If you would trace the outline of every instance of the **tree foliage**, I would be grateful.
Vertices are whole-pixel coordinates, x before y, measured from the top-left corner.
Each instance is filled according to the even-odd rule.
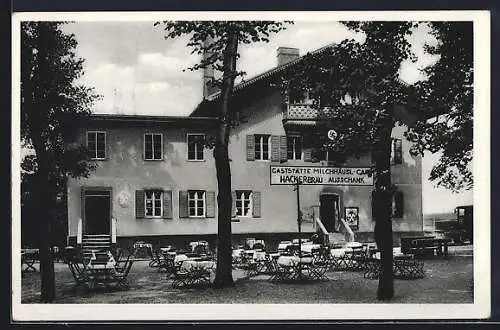
[[[22,162],[23,216],[31,217],[22,221],[37,228],[38,246],[40,250],[41,297],[44,302],[53,301],[55,294],[54,269],[49,250],[52,239],[52,233],[58,202],[58,195],[64,194],[66,180],[68,176],[79,177],[88,175],[94,166],[86,162],[87,154],[84,147],[68,143],[74,140],[76,130],[74,124],[88,116],[93,103],[98,97],[91,88],[76,84],[77,79],[83,74],[83,60],[77,57],[75,51],[77,43],[73,35],[64,34],[60,27],[62,23],[56,22],[22,22],[21,27],[21,142],[24,148],[31,150]]]
[[[439,42],[436,46],[426,45],[426,51],[430,54],[440,56],[437,62],[432,66],[422,69],[428,78],[415,85],[420,111],[424,113],[424,118],[433,118],[425,121],[420,121],[407,132],[407,138],[414,143],[410,151],[414,154],[423,155],[425,150],[439,154],[440,158],[433,166],[429,179],[435,181],[438,185],[454,191],[473,188],[473,178],[471,164],[473,153],[473,27],[471,22],[430,22],[432,33]]]
[[[306,55],[304,60],[285,75],[282,81],[282,90],[291,99],[298,99],[305,92],[316,102],[312,105],[318,109],[320,114],[334,119],[330,125],[338,132],[337,140],[321,147],[334,151],[335,161],[342,164],[348,157],[359,157],[371,151],[373,146],[379,141],[379,131],[388,125],[392,127],[396,119],[387,115],[388,109],[407,100],[408,87],[398,77],[400,63],[405,60],[414,58],[406,38],[411,32],[415,25],[409,22],[344,22],[345,25],[366,36],[364,43],[360,43],[354,40],[345,40],[338,44],[331,45],[320,52]]]
[[[163,26],[166,33],[165,38],[175,38],[185,35],[189,37],[188,46],[192,48],[192,54],[199,54],[203,55],[199,63],[195,64],[190,70],[196,70],[210,67],[221,74],[221,80],[214,77],[210,83],[220,88],[220,100],[215,107],[214,117],[218,118],[219,122],[213,142],[215,163],[217,175],[218,189],[218,226],[217,265],[215,283],[216,287],[225,287],[233,285],[232,272],[231,239],[231,211],[232,207],[231,178],[228,149],[230,130],[235,123],[234,113],[231,109],[231,98],[236,77],[245,74],[236,70],[237,60],[239,56],[238,49],[238,44],[248,44],[256,42],[267,42],[270,34],[278,32],[285,28],[285,22],[259,21],[166,21],[155,23],[155,26]]]
[[[343,22],[347,27],[365,35],[365,40],[362,44],[349,39],[322,51],[310,54],[291,72],[284,76],[282,87],[284,91],[294,98],[305,92],[313,99],[320,113],[325,112],[330,120],[329,127],[335,129],[338,135],[336,140],[320,147],[333,151],[338,163],[342,163],[349,157],[372,154],[375,187],[372,202],[374,206],[373,217],[375,221],[375,240],[381,252],[382,269],[376,298],[383,300],[392,299],[394,291],[392,269],[393,265],[392,248],[391,198],[393,191],[390,170],[391,131],[396,121],[394,113],[396,107],[406,102],[408,95],[408,87],[398,79],[401,62],[413,58],[407,38],[415,26],[412,22]]]
[[[22,169],[24,181],[39,169],[37,162],[40,151],[50,159],[51,165],[48,179],[54,184],[55,191],[59,191],[68,175],[75,177],[86,176],[93,167],[86,161],[86,152],[84,146],[80,145],[71,147],[67,143],[74,138],[75,129],[74,123],[88,116],[94,103],[99,96],[95,95],[92,88],[74,83],[83,75],[83,59],[77,57],[75,51],[77,42],[73,34],[65,34],[60,28],[62,23],[56,22],[23,22],[21,32],[21,137],[23,146],[34,151],[23,158]],[[35,149],[35,143],[40,143],[41,150]]]

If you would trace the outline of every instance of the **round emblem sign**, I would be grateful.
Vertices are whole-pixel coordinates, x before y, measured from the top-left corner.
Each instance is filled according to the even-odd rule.
[[[333,141],[334,140],[337,138],[338,134],[335,130],[332,129],[327,132],[327,137],[331,140]]]

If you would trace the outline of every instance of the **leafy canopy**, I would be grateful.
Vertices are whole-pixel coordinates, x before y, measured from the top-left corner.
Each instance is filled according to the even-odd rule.
[[[224,55],[229,35],[236,32],[238,43],[249,44],[259,42],[268,42],[271,34],[280,32],[285,29],[287,24],[293,24],[293,22],[287,21],[283,22],[267,21],[165,21],[161,22],[155,22],[154,26],[162,26],[166,32],[165,38],[176,38],[186,34],[190,37],[187,46],[192,48],[191,54],[203,55],[200,62],[187,69],[192,71],[202,69],[208,66],[212,66],[215,71],[224,72],[223,61]],[[214,79],[213,84],[220,86],[222,81]],[[245,74],[244,72],[236,72],[234,76],[241,76]],[[241,56],[236,53],[237,59]]]
[[[430,172],[430,180],[435,181],[438,185],[454,191],[473,188],[473,178],[471,165],[473,154],[473,28],[471,22],[430,22],[432,33],[439,42],[436,46],[426,45],[426,51],[431,55],[441,55],[435,64],[423,70],[428,79],[417,83],[415,87],[419,103],[419,111],[423,112],[427,118],[434,117],[430,120],[420,121],[407,132],[406,137],[414,143],[410,151],[414,154],[423,155],[425,150],[441,155]]]
[[[86,162],[87,156],[85,146],[69,144],[75,139],[76,123],[90,115],[92,106],[99,96],[94,93],[94,89],[75,83],[83,74],[83,59],[77,57],[75,51],[77,42],[73,34],[65,34],[61,29],[62,22],[22,22],[21,29],[21,140],[22,144],[28,151],[22,162],[22,176],[24,184],[34,174],[39,174],[39,160],[42,156],[50,166],[47,173],[41,173],[51,182],[50,186],[59,192],[62,187],[68,174],[74,177],[87,176],[94,167]],[[32,191],[32,185],[26,185]]]
[[[324,149],[332,150],[338,163],[344,162],[347,157],[355,156],[359,157],[372,150],[373,145],[379,142],[380,130],[394,125],[395,120],[391,112],[395,105],[402,104],[406,100],[408,88],[398,77],[401,61],[414,58],[407,39],[416,25],[410,22],[343,22],[346,26],[365,35],[365,41],[361,43],[351,40],[345,40],[338,44],[332,45],[319,52],[307,55],[293,70],[286,73],[282,81],[282,90],[293,100],[306,93],[315,101],[314,105],[320,113],[332,118],[330,125],[339,135],[333,143],[322,144],[319,135],[317,143]]]

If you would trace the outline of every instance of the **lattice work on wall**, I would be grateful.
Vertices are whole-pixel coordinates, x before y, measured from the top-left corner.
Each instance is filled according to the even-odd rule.
[[[331,119],[335,117],[335,109],[326,107],[319,109],[315,108],[308,104],[294,104],[288,106],[287,112],[285,115],[285,119],[294,120],[294,119],[307,120],[314,120]]]

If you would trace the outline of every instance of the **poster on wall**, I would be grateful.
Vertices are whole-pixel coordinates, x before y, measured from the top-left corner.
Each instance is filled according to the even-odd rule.
[[[352,230],[358,230],[359,228],[359,208],[357,207],[345,207],[345,220]]]

